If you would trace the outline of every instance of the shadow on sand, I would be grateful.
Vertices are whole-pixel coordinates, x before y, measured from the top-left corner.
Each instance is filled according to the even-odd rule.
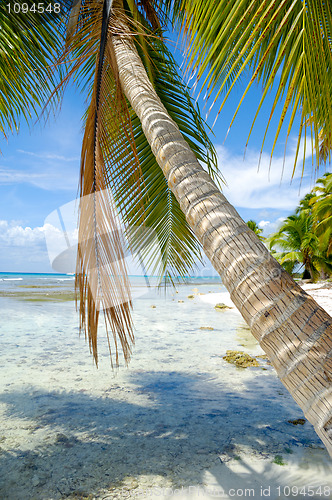
[[[301,413],[277,379],[266,373],[257,375],[242,393],[223,388],[204,372],[196,375],[176,372],[135,372],[130,376],[135,385],[135,392],[144,400],[144,404],[132,404],[125,386],[120,392],[111,386],[104,397],[94,397],[84,392],[44,392],[30,387],[28,400],[26,392],[8,392],[1,395],[0,401],[6,405],[5,418],[17,420],[24,431],[20,448],[7,446],[0,454],[0,470],[1,476],[0,497],[6,499],[31,499],[85,498],[93,494],[100,498],[125,498],[138,487],[154,487],[186,488],[204,483],[204,470],[217,468],[214,478],[216,488],[228,489],[231,485],[244,484],[246,488],[265,484],[267,473],[275,456],[280,455],[290,460],[293,449],[307,447],[321,449],[322,445],[308,422],[303,426],[293,426],[287,419],[301,417]],[[227,468],[229,461],[239,460],[247,454],[265,459],[265,472],[259,473],[250,467],[250,463],[242,462],[246,473],[240,478],[229,469],[227,479],[221,467]],[[280,401],[269,397],[271,389],[280,393]]]

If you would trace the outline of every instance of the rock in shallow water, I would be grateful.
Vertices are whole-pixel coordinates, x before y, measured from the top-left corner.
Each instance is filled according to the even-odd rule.
[[[301,418],[293,420],[288,420],[288,422],[294,425],[304,425],[306,421],[304,418]]]
[[[232,307],[225,305],[227,304],[221,303],[217,303],[214,307],[215,309],[220,310],[232,309]]]
[[[226,356],[222,357],[228,362],[234,364],[239,367],[243,368],[252,367],[256,367],[260,366],[257,360],[253,357],[248,354],[243,352],[244,351],[239,351],[227,350],[226,352]]]

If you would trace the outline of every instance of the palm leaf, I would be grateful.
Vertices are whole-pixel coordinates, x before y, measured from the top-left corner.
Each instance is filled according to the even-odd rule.
[[[107,0],[102,4],[86,1],[76,19],[76,24],[67,35],[66,55],[69,51],[81,54],[81,61],[76,59],[63,83],[67,83],[72,76],[94,58],[95,65],[91,101],[87,113],[81,160],[79,237],[76,274],[76,287],[79,291],[81,327],[89,338],[90,349],[93,353],[96,364],[98,363],[97,334],[100,311],[103,311],[110,351],[112,351],[108,330],[112,332],[117,366],[119,361],[118,339],[120,342],[125,361],[128,362],[131,351],[131,344],[134,340],[132,330],[130,289],[125,262],[125,247],[120,224],[110,191],[107,187],[108,165],[108,144],[111,142],[113,148],[123,151],[121,139],[128,139],[130,118],[125,99],[118,88],[109,28],[112,10],[111,1]],[[82,51],[82,28],[86,36],[87,24],[90,33],[91,43]],[[121,129],[125,134],[119,133]]]
[[[40,109],[49,98],[58,78],[58,73],[52,66],[57,53],[62,47],[64,39],[63,19],[68,11],[68,0],[51,0],[47,3],[53,10],[42,13],[38,13],[38,4],[33,0],[28,0],[23,3],[1,2],[0,9],[0,86],[1,90],[0,99],[0,132],[5,135],[9,132],[17,131],[21,117],[28,121],[33,117],[37,116]],[[13,11],[15,4],[20,6],[20,12]],[[58,95],[54,94],[54,103],[58,100]],[[54,4],[59,5],[54,11]]]
[[[143,16],[147,9],[137,10],[134,4],[126,6],[126,10],[112,8],[105,31],[101,5],[91,0],[86,0],[81,7],[75,29],[71,29],[67,39],[67,46],[60,62],[67,62],[68,72],[62,83],[67,84],[71,78],[78,79],[92,97],[86,117],[86,125],[82,157],[81,180],[81,196],[93,196],[93,201],[87,210],[84,204],[81,212],[79,241],[88,243],[79,247],[77,274],[77,285],[80,290],[81,325],[88,333],[91,347],[97,362],[97,328],[100,308],[106,311],[106,323],[110,326],[114,337],[115,347],[119,336],[125,357],[129,356],[132,338],[130,315],[130,298],[125,277],[126,273],[122,263],[125,251],[120,249],[122,238],[109,224],[106,228],[92,214],[103,214],[111,221],[117,219],[111,205],[112,199],[126,226],[125,231],[131,250],[138,259],[142,259],[149,270],[155,274],[172,277],[189,273],[200,258],[200,245],[189,227],[177,201],[171,191],[144,135],[139,120],[123,95],[117,80],[117,69],[114,61],[110,34],[118,29],[120,21],[129,25],[152,81],[165,106],[184,134],[198,158],[217,180],[215,151],[205,131],[202,118],[190,98],[189,93],[182,83],[175,62],[164,44],[153,32],[152,20]],[[115,278],[103,283],[98,269],[108,268],[117,260],[121,269],[112,269],[111,276],[121,276],[121,286],[126,290],[127,298],[120,303],[115,300],[118,309],[106,307],[119,295]],[[147,236],[151,230],[158,236],[159,248],[155,248]],[[107,258],[108,253],[114,255],[110,262]],[[102,206],[95,210],[96,200]],[[90,81],[95,72],[93,87]],[[143,231],[134,229],[143,227]],[[107,187],[107,195],[103,193]]]
[[[240,106],[254,82],[261,82],[264,91],[249,134],[249,138],[258,114],[269,93],[274,90],[275,96],[263,140],[262,148],[278,103],[281,102],[281,111],[271,152],[272,157],[283,123],[288,120],[287,139],[295,122],[295,116],[300,115],[297,149],[294,163],[295,167],[301,145],[301,138],[306,136],[309,119],[312,144],[316,150],[316,162],[318,167],[320,143],[322,136],[329,138],[332,131],[332,105],[331,101],[332,79],[332,17],[330,3],[322,0],[306,0],[302,2],[297,0],[263,0],[259,2],[255,0],[223,0],[207,3],[196,0],[159,0],[166,14],[171,16],[175,25],[181,24],[185,34],[188,49],[187,66],[196,72],[202,90],[205,86],[210,97],[214,91],[214,102],[224,93],[221,109],[239,78],[249,70],[252,75],[233,117],[232,124]],[[325,148],[331,146],[327,139],[324,143],[324,157],[328,156]],[[303,155],[305,160],[305,144],[303,144]]]
[[[288,262],[294,266],[297,262],[298,263],[302,262],[300,252],[292,251],[294,252],[290,252],[283,254],[279,261],[282,265],[283,264],[286,262]]]

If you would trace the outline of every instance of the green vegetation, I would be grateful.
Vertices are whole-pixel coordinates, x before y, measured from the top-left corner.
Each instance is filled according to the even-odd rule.
[[[304,425],[306,421],[304,418],[301,418],[293,420],[288,420],[288,422],[294,425]]]
[[[285,461],[284,463],[283,457],[280,455],[276,455],[273,461],[273,463],[274,463],[281,466],[287,465]]]
[[[17,4],[15,13],[13,2],[0,2],[0,86],[1,90],[0,109],[0,136],[5,137],[12,132],[18,131],[21,118],[31,123],[39,116],[41,110],[50,98],[51,93],[61,77],[61,69],[55,71],[53,66],[58,54],[62,49],[64,33],[63,13],[70,0],[61,0],[61,9],[53,7],[59,2],[52,0],[48,1],[49,10],[41,12],[32,6],[37,4],[32,0],[25,0],[23,8],[18,10],[20,3]],[[60,91],[50,99],[49,104],[55,104],[61,95]]]
[[[248,220],[247,222],[247,226],[257,235],[259,239],[263,241],[265,239],[262,235],[261,237],[262,230],[263,231],[254,220]]]
[[[315,222],[315,230],[318,237],[322,242],[326,249],[327,256],[332,256],[332,173],[327,173],[317,181],[316,186],[313,191],[314,196],[311,201],[312,210]]]
[[[332,274],[332,173],[326,173],[322,178],[318,179],[315,187],[301,201],[294,214],[287,217],[281,225],[278,231],[267,239],[274,256],[291,275],[302,273],[302,278],[309,279],[314,282],[318,279],[328,279]]]
[[[226,355],[222,358],[225,360],[229,363],[234,364],[238,367],[242,368],[253,367],[258,367],[260,366],[256,359],[248,354],[243,352],[244,351],[227,350]]]

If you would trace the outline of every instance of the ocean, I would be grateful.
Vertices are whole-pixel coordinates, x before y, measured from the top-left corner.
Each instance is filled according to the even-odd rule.
[[[288,420],[303,417],[302,413],[284,388],[266,359],[259,358],[259,367],[242,369],[223,360],[227,350],[240,350],[255,356],[264,354],[236,309],[215,310],[216,302],[232,303],[218,278],[188,278],[184,283],[157,289],[154,280],[131,276],[133,288],[133,318],[135,329],[135,342],[130,363],[126,366],[121,358],[119,368],[112,369],[105,328],[101,319],[99,333],[99,367],[95,366],[88,344],[78,328],[78,315],[75,309],[73,276],[53,274],[0,273],[0,384],[0,497],[4,499],[133,498],[140,492],[140,498],[193,498],[191,487],[202,488],[199,498],[212,498],[206,489],[210,484],[219,489],[225,487],[226,472],[246,463],[245,470],[249,471],[256,460],[265,467],[244,484],[274,484],[276,471],[283,468],[272,461],[279,455],[287,465],[283,476],[277,476],[280,485],[328,482],[332,476],[326,453],[310,424],[294,426]],[[241,477],[241,472],[234,472],[234,481]],[[220,466],[220,477],[213,471]],[[175,490],[190,492],[177,495]]]

